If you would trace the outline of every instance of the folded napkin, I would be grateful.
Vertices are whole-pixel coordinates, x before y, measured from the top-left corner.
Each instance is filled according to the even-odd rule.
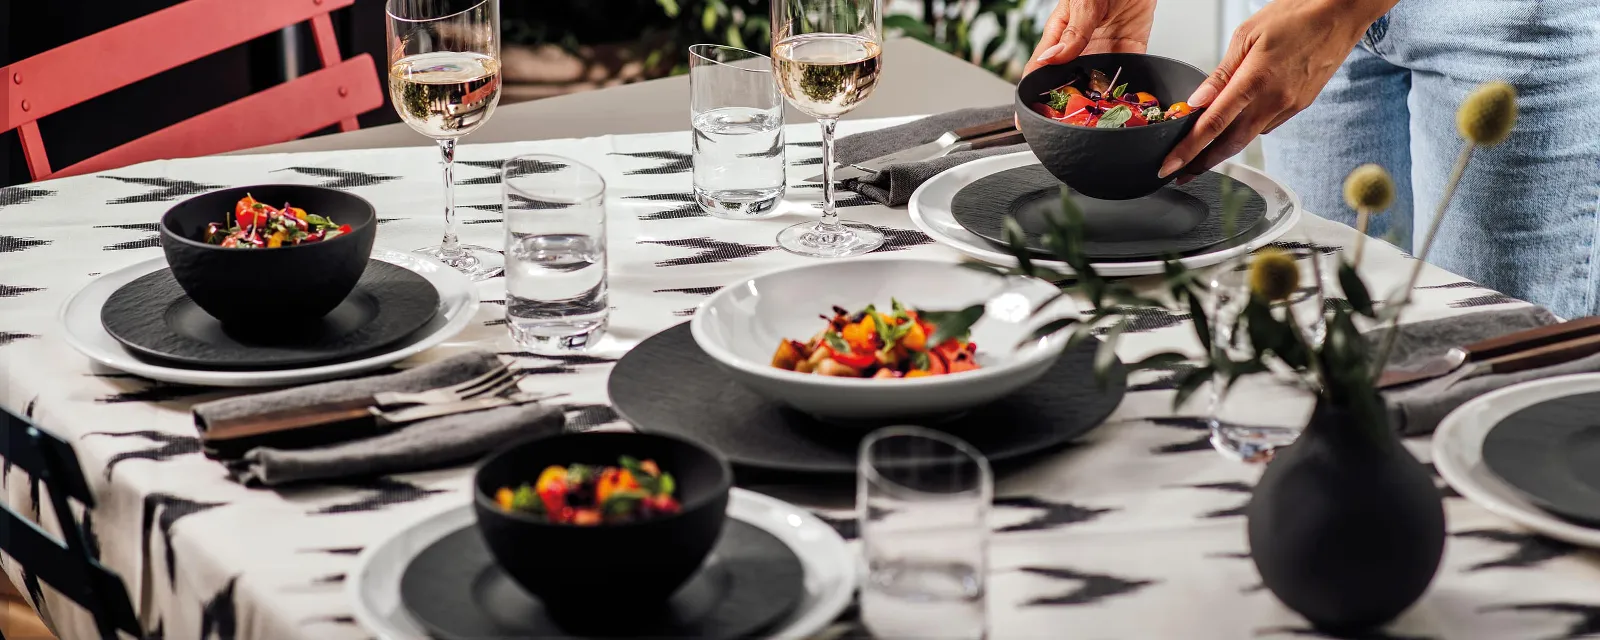
[[[1600,354],[1556,365],[1516,373],[1483,375],[1449,384],[1443,379],[1422,382],[1383,393],[1392,424],[1402,435],[1409,436],[1431,433],[1448,413],[1470,400],[1491,391],[1525,381],[1567,374],[1600,371]],[[1388,369],[1408,370],[1416,368],[1429,358],[1442,355],[1451,348],[1514,332],[1556,323],[1558,319],[1546,309],[1539,307],[1523,307],[1514,309],[1483,312],[1430,321],[1402,325]],[[1366,333],[1369,343],[1376,351],[1388,329],[1382,328]]]
[[[366,476],[442,467],[474,460],[511,440],[534,434],[558,432],[564,428],[565,418],[559,407],[537,404],[525,404],[416,422],[376,436],[312,449],[284,449],[260,447],[247,451],[238,459],[225,462],[231,476],[242,484],[278,485],[292,482]],[[481,375],[499,364],[498,356],[484,352],[470,352],[393,374],[324,383],[203,403],[193,407],[197,426],[203,432],[208,422],[324,403],[360,399],[384,391],[415,392],[457,384]]]
[[[839,138],[835,144],[835,160],[839,163],[857,163],[934,141],[944,133],[959,128],[982,124],[1014,116],[1012,104],[1002,106],[964,109],[935,115],[903,124]],[[1026,143],[980,150],[955,153],[928,161],[892,165],[872,176],[844,181],[843,187],[884,205],[899,206],[906,204],[916,188],[942,171],[980,158],[1027,150]]]

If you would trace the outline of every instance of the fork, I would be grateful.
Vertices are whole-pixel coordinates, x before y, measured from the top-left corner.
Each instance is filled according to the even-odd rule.
[[[391,408],[408,405],[453,403],[480,397],[491,397],[513,387],[530,373],[526,369],[514,368],[510,363],[503,363],[488,372],[470,380],[451,386],[416,392],[382,392],[374,394],[372,405],[382,408]]]

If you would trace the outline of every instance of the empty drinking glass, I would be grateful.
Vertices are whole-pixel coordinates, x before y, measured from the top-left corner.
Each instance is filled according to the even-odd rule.
[[[771,58],[739,48],[702,44],[689,47],[691,102],[693,192],[698,205],[711,216],[730,219],[751,219],[775,216],[785,189],[786,167],[783,125],[783,99],[773,80]]]
[[[605,182],[598,172],[578,162],[551,155],[523,155],[506,160],[502,168],[504,225],[506,230],[506,317],[511,336],[524,348],[535,353],[559,354],[585,350],[597,343],[605,333],[609,311],[608,298],[605,205]]]
[[[886,638],[926,638],[981,639],[987,635],[986,588],[989,531],[987,522],[992,496],[992,475],[987,460],[972,446],[948,434],[916,427],[889,427],[870,434],[859,448],[857,507],[866,570],[860,600],[863,621],[874,636]]]

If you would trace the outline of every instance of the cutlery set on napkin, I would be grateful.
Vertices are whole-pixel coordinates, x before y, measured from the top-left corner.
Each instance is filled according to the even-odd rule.
[[[523,392],[516,386],[528,373],[485,352],[471,352],[393,374],[312,385],[197,404],[193,411],[205,455],[222,462],[235,480],[245,484],[277,485],[291,482],[365,476],[441,467],[471,461],[517,438],[563,430],[566,417],[557,405],[542,403],[555,395]]]

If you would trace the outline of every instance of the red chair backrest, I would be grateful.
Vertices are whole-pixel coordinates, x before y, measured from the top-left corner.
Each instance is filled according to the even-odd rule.
[[[295,139],[336,123],[344,132],[359,128],[355,116],[381,106],[384,100],[372,56],[365,54],[342,61],[329,12],[354,4],[354,0],[190,0],[0,68],[0,132],[17,128],[31,176],[36,180],[95,172],[154,159],[201,156]],[[309,19],[323,68],[165,128],[64,168],[52,170],[37,123],[43,117],[214,53]]]

